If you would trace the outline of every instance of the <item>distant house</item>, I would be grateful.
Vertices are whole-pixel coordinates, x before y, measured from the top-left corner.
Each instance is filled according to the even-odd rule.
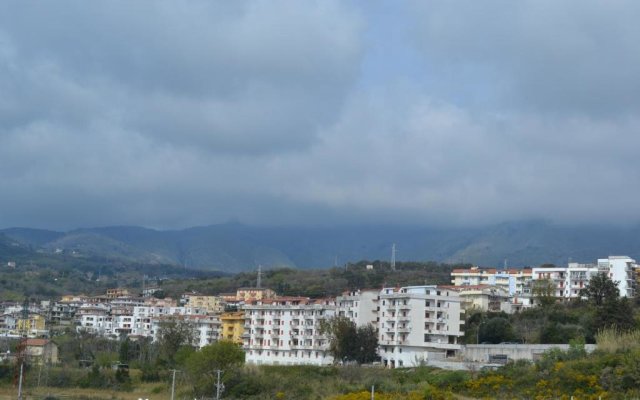
[[[47,339],[26,339],[25,344],[25,352],[29,361],[38,364],[46,363],[47,364],[58,364],[58,346],[53,342]]]
[[[121,297],[126,297],[130,296],[128,289],[124,288],[113,288],[111,289],[107,289],[106,293],[106,297],[109,299],[115,299]]]

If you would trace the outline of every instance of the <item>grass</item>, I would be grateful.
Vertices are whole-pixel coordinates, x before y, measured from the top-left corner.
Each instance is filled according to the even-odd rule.
[[[636,330],[628,332],[622,332],[615,329],[605,329],[598,332],[596,339],[599,351],[613,353],[621,351],[629,351],[640,348],[640,330]]]
[[[141,398],[146,399],[163,399],[169,397],[169,393],[155,393],[154,388],[163,385],[156,383],[145,384],[137,384],[133,391],[127,392],[99,389],[92,389],[47,387],[33,388],[25,390],[25,399],[44,399],[49,395],[53,397],[68,400],[87,400],[91,399],[102,400],[137,400]],[[0,400],[13,400],[17,398],[17,388],[10,386],[0,387]]]

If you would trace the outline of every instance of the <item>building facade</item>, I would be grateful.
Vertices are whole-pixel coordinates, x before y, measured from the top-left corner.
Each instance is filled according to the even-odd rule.
[[[336,307],[334,300],[311,300],[307,298],[289,298],[268,299],[249,304],[244,306],[245,320],[245,332],[243,336],[247,363],[277,365],[326,365],[333,363],[333,358],[330,354],[328,338],[321,333],[320,322],[334,316]]]
[[[380,315],[379,336],[380,354],[383,364],[388,367],[409,367],[421,365],[429,360],[439,360],[451,357],[455,357],[461,348],[460,339],[463,335],[464,311],[461,304],[462,300],[456,290],[434,286],[410,286],[399,288],[384,288],[380,293]]]
[[[348,318],[355,323],[357,327],[371,325],[377,328],[379,322],[378,307],[379,290],[371,289],[366,290],[358,290],[346,292],[336,298],[336,315]]]

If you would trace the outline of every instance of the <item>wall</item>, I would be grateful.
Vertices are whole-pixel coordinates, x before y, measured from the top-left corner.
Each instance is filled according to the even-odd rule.
[[[504,354],[511,360],[518,360],[520,359],[533,360],[539,357],[546,351],[553,348],[558,348],[564,350],[569,350],[569,344],[534,344],[530,345],[512,344],[481,345],[467,345],[462,347],[461,354],[462,359],[466,361],[488,363],[490,355]],[[590,344],[584,346],[588,353],[595,350],[596,345]]]

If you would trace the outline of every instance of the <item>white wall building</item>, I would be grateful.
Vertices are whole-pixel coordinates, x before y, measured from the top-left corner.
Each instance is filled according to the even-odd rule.
[[[336,298],[336,315],[347,317],[359,327],[369,324],[377,328],[379,322],[378,309],[378,299],[380,291],[375,289],[361,290],[346,292]]]
[[[456,286],[467,286],[490,285],[500,286],[508,290],[510,295],[515,296],[526,295],[530,293],[530,283],[532,276],[532,270],[528,268],[520,269],[516,268],[502,269],[473,267],[468,269],[454,269],[451,274],[452,280],[452,284]]]
[[[621,297],[631,297],[635,296],[635,283],[636,271],[638,267],[635,260],[625,256],[612,256],[602,259],[598,259],[597,264],[592,264],[570,263],[565,267],[533,268],[533,272],[532,276],[533,280],[546,280],[552,283],[554,288],[554,295],[559,298],[570,299],[579,298],[581,295],[581,291],[585,288],[592,277],[600,273],[604,273],[617,284]]]
[[[454,290],[435,286],[410,286],[397,289],[391,288],[385,288],[380,293],[380,319],[379,336],[380,354],[383,364],[388,367],[409,367],[419,365],[430,360],[438,360],[454,356],[462,348],[458,341],[463,334],[462,324],[464,323],[462,315],[461,299],[458,292]]]
[[[598,259],[598,268],[599,270],[609,274],[609,276],[614,282],[618,282],[618,288],[622,297],[634,297],[636,290],[636,272],[638,268],[638,265],[634,259],[626,256],[610,256],[605,259]]]
[[[320,321],[335,316],[335,302],[331,300],[312,300],[305,298],[284,298],[259,300],[244,307],[245,315],[245,332],[243,336],[244,347],[246,355],[245,359],[247,363],[278,365],[299,365],[303,364],[320,365],[332,364],[333,359],[328,350],[328,338],[320,333]]]

